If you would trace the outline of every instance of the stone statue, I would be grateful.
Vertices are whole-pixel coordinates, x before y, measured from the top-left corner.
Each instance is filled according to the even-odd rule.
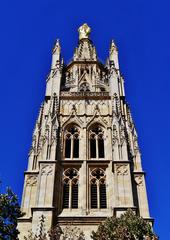
[[[78,30],[79,34],[79,40],[86,38],[88,38],[91,31],[91,28],[85,23],[81,26],[80,26]]]

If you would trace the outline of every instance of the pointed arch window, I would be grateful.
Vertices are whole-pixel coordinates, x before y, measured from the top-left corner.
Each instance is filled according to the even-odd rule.
[[[68,168],[70,169],[66,169],[63,174],[63,208],[70,208],[70,209],[74,208],[78,208],[78,185],[79,177],[77,169],[73,168]]]
[[[89,132],[89,137],[90,153],[90,158],[104,158],[105,156],[104,139],[104,133],[103,129],[99,126],[94,126],[96,127],[91,128]]]
[[[64,154],[65,158],[79,158],[79,131],[77,127],[76,126],[72,126],[68,128],[67,128],[65,132],[65,137],[64,135],[65,143]]]
[[[107,208],[106,188],[106,178],[104,170],[100,168],[96,168],[92,170],[90,174],[90,201],[91,207],[92,209],[103,208]]]

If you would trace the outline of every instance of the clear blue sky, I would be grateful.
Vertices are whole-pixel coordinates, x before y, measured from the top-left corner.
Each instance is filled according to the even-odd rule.
[[[96,46],[99,58],[105,61],[108,54],[110,39],[115,39],[119,49],[119,55],[121,70],[125,78],[126,97],[129,102],[138,133],[143,163],[143,167],[147,174],[146,180],[151,216],[155,218],[155,230],[159,235],[161,240],[169,240],[170,223],[168,210],[170,203],[170,183],[169,179],[170,159],[170,126],[169,122],[170,114],[170,40],[170,2],[163,0],[134,0],[124,1],[107,0],[103,1],[91,0],[82,1],[32,0],[27,1],[19,0],[5,0],[0,3],[0,76],[1,81],[0,106],[1,115],[0,122],[0,153],[1,157],[0,172],[0,177],[2,181],[1,192],[7,186],[11,186],[21,199],[23,183],[23,174],[27,167],[27,157],[31,142],[33,129],[40,105],[43,100],[45,89],[45,80],[50,68],[51,58],[51,49],[56,38],[60,38],[63,56],[66,62],[71,58],[78,39],[77,28],[86,21],[92,28],[91,38]]]

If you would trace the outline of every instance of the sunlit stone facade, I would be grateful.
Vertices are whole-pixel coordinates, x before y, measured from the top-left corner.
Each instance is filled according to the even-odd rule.
[[[46,94],[40,110],[33,134],[32,146],[29,154],[28,167],[25,176],[22,203],[22,210],[26,214],[17,222],[20,233],[20,240],[24,239],[29,229],[37,233],[39,226],[40,217],[44,215],[46,231],[57,223],[63,227],[70,222],[81,228],[89,240],[91,231],[96,229],[98,224],[107,217],[112,215],[119,216],[129,208],[133,209],[139,215],[151,221],[149,213],[144,173],[142,167],[137,135],[130,111],[125,98],[124,81],[119,69],[118,50],[114,42],[111,42],[108,58],[105,65],[98,59],[95,47],[89,37],[90,28],[85,24],[79,28],[79,41],[70,63],[65,64],[61,56],[60,42],[57,40],[53,49],[51,69],[46,81]]]

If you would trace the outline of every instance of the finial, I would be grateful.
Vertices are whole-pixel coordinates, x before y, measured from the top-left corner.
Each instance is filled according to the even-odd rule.
[[[79,40],[84,39],[88,39],[89,37],[90,31],[91,33],[91,28],[86,24],[88,23],[85,23],[81,26],[80,26],[78,30],[79,34]]]
[[[117,47],[114,41],[114,40],[111,41],[110,50],[116,49],[117,51]]]
[[[57,39],[54,45],[53,52],[54,54],[58,48],[58,51],[60,51],[60,44],[59,39]]]

